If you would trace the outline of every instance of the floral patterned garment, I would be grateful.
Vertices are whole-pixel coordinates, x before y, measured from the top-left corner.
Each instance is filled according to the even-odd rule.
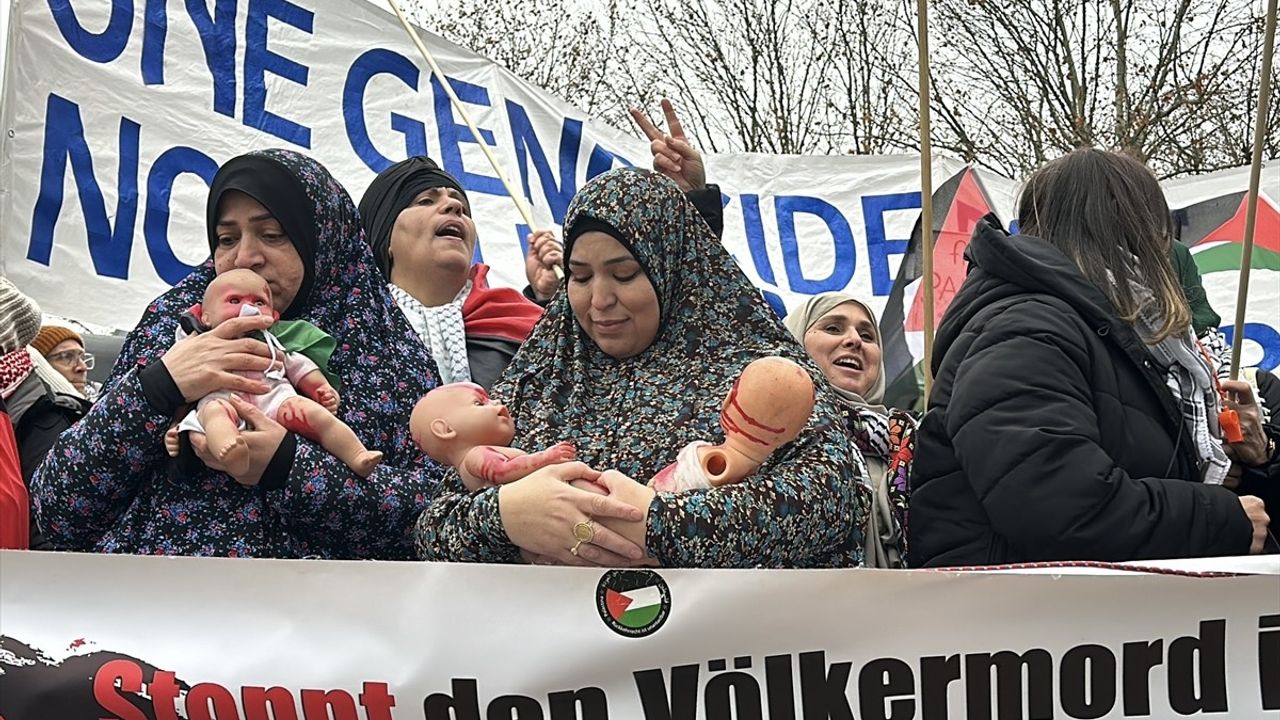
[[[566,229],[585,216],[605,222],[622,232],[622,240],[643,267],[658,295],[661,317],[657,338],[647,350],[632,358],[617,360],[600,351],[575,321],[566,292],[559,293],[494,388],[493,395],[511,409],[517,430],[514,446],[533,452],[565,440],[576,444],[579,459],[598,469],[616,469],[643,483],[674,460],[680,448],[694,440],[722,440],[718,416],[723,399],[746,364],[764,355],[781,355],[804,365],[821,389],[827,386],[821,375],[673,182],[649,171],[621,169],[604,174],[583,187],[568,209]],[[860,517],[851,447],[833,396],[822,390],[809,424],[797,440],[779,449],[753,476],[739,484],[699,491],[658,494],[650,508],[646,544],[662,565],[694,567],[809,567],[857,565],[861,554]],[[497,491],[489,488],[471,496],[461,491],[443,493],[418,522],[418,548],[423,558],[514,563],[520,556],[504,532],[497,510]],[[570,528],[565,528],[566,545],[571,544]]]
[[[101,399],[81,422],[63,434],[33,480],[33,497],[41,528],[58,549],[149,554],[403,559],[411,557],[413,521],[438,490],[443,470],[424,456],[409,437],[408,420],[416,400],[437,384],[435,364],[390,298],[375,267],[349,195],[318,162],[289,150],[266,150],[249,156],[278,162],[296,182],[314,216],[315,237],[291,238],[296,245],[307,242],[315,262],[310,292],[290,306],[288,315],[312,322],[338,341],[329,366],[344,384],[339,415],[369,447],[387,454],[373,475],[363,480],[317,445],[299,436],[291,474],[282,489],[245,488],[224,474],[206,470],[193,477],[172,477],[162,438],[171,418],[157,413],[143,397],[138,369],[157,360],[173,344],[179,313],[198,302],[214,273],[211,260],[152,303],[127,339]]]
[[[915,450],[917,422],[909,413],[898,409],[888,409],[887,415],[868,408],[845,404],[850,438],[865,459],[876,460],[874,467],[884,467],[887,478],[887,493],[892,525],[892,542],[899,558],[907,558],[907,524],[909,500],[908,477]],[[874,491],[870,486],[863,484],[865,501],[874,506]]]

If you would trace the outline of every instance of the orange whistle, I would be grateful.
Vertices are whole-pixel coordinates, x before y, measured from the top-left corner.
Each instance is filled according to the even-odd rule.
[[[1241,428],[1239,416],[1237,411],[1233,409],[1223,409],[1219,415],[1219,422],[1222,429],[1224,439],[1229,443],[1239,443],[1244,441],[1244,436]]]

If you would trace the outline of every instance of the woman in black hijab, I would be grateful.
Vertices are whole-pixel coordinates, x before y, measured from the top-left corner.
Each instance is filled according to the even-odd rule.
[[[489,288],[487,279],[488,265],[472,262],[478,236],[467,196],[461,185],[428,157],[419,156],[394,164],[378,175],[361,199],[360,214],[378,266],[395,301],[436,361],[444,382],[474,382],[488,389],[513,357],[543,311],[530,297],[550,298],[560,286],[553,269],[562,257],[559,245],[549,233],[538,233],[530,238],[530,260],[525,264],[531,286],[525,295],[511,288]]]

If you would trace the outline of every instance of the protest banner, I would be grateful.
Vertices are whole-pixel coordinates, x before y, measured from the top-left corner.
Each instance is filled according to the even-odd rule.
[[[148,302],[208,256],[204,217],[207,185],[220,163],[252,147],[282,146],[308,152],[324,163],[357,199],[377,171],[411,154],[429,153],[462,182],[470,195],[480,233],[477,257],[490,264],[495,283],[523,287],[524,221],[392,14],[362,0],[223,0],[210,4],[131,0],[21,0],[11,10],[0,138],[0,269],[50,312],[104,328],[129,329]],[[867,299],[875,311],[884,310],[920,209],[918,163],[913,156],[827,157],[726,154],[707,157],[708,175],[724,191],[726,246],[780,312],[816,291],[845,290]],[[528,200],[537,223],[556,230],[574,193],[590,178],[614,166],[650,164],[647,142],[618,133],[481,57],[427,32],[424,40],[483,131],[485,141]],[[1245,363],[1280,364],[1280,276],[1264,254],[1249,310]],[[1248,173],[1214,181],[1219,189],[1195,195],[1199,178],[1169,184],[1182,206],[1244,189]],[[1010,220],[1015,183],[975,169],[999,217]],[[1206,275],[1211,300],[1223,318],[1233,317],[1236,280],[1225,271]],[[937,157],[932,185],[939,187],[966,168],[956,159]],[[1276,187],[1280,166],[1264,172],[1263,188]]]
[[[213,7],[119,0],[109,4],[59,1],[21,3],[13,13],[0,166],[0,218],[6,225],[3,271],[54,312],[118,328],[131,326],[144,305],[208,255],[203,214],[207,184],[218,164],[250,147],[283,146],[306,151],[321,160],[357,198],[378,170],[410,154],[429,153],[468,188],[480,230],[479,255],[503,284],[523,285],[523,223],[471,137],[390,13],[366,3],[347,0],[220,2]],[[807,158],[737,155],[709,159],[710,178],[726,189],[729,244],[752,276],[783,297],[849,287],[888,292],[894,243],[906,237],[918,199],[918,176],[911,158]],[[587,179],[614,166],[649,163],[648,143],[620,135],[489,62],[438,37],[423,35],[506,169],[526,193],[538,222],[554,228],[563,218],[570,198]],[[951,160],[939,165],[942,179],[963,166]],[[866,194],[888,197],[876,203],[860,202]]]
[[[1280,711],[1280,596],[1275,575],[1202,577],[1156,574],[1021,574],[912,571],[632,571],[413,563],[204,559],[5,552],[0,554],[0,714],[7,720],[105,718],[424,720],[637,719],[855,718],[859,720],[971,718],[1162,718],[1192,714],[1258,719]]]

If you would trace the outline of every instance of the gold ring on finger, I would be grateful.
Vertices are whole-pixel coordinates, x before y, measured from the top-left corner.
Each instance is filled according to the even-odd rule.
[[[588,543],[592,542],[595,533],[594,528],[593,521],[589,520],[583,522],[579,522],[573,526],[573,537],[580,543]]]

